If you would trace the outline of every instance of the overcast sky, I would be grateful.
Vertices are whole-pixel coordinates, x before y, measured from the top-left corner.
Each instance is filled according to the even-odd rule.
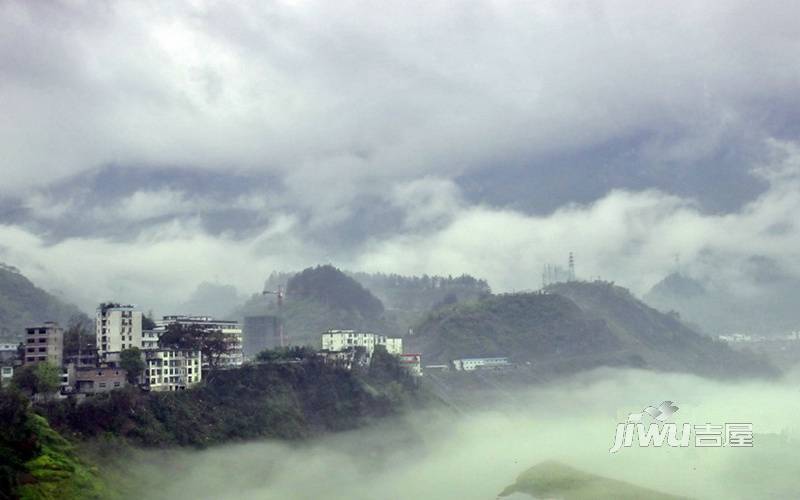
[[[244,294],[258,290],[267,274],[325,262],[356,270],[440,274],[468,272],[487,279],[496,291],[538,288],[543,263],[563,263],[574,250],[580,277],[603,276],[642,293],[672,269],[677,252],[687,273],[735,281],[747,292],[747,263],[755,256],[789,276],[799,275],[800,154],[798,150],[800,77],[800,5],[794,2],[644,2],[638,1],[468,2],[341,2],[89,2],[0,1],[0,173],[0,260],[16,266],[45,288],[57,290],[86,309],[102,298],[134,302],[163,312],[183,302],[203,280],[234,285]]]

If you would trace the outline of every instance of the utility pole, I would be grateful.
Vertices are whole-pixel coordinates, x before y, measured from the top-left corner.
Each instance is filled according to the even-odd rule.
[[[266,290],[262,292],[262,295],[276,295],[277,299],[278,311],[278,320],[277,325],[279,341],[280,347],[286,347],[286,340],[284,335],[283,314],[282,310],[283,306],[283,299],[284,295],[283,286],[279,285],[277,291],[268,291]]]

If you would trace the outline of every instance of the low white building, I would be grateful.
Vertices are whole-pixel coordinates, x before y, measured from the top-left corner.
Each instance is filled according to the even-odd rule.
[[[146,366],[144,378],[145,385],[153,391],[175,391],[184,389],[194,386],[202,381],[202,355],[200,351],[158,348],[146,350],[145,355]]]
[[[486,357],[484,358],[467,358],[455,359],[452,361],[454,369],[457,371],[472,371],[482,369],[498,369],[512,366],[507,357]]]
[[[322,334],[322,350],[334,352],[346,350],[347,348],[364,347],[369,357],[371,357],[377,345],[383,345],[389,354],[398,355],[403,353],[402,338],[395,338],[369,332],[358,332],[354,330],[329,330]]]
[[[14,371],[14,367],[10,365],[6,365],[1,367],[0,368],[0,387],[5,387],[9,386],[13,377]]]

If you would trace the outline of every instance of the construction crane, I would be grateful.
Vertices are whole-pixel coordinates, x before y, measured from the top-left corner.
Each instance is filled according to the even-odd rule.
[[[278,334],[280,347],[286,347],[286,340],[284,335],[283,318],[283,314],[282,310],[283,306],[284,291],[282,285],[279,285],[277,290],[274,291],[264,290],[261,295],[276,295],[277,299],[278,310],[277,331]]]

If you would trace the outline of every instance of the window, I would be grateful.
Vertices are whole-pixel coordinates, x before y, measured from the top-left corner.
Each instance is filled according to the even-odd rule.
[[[104,382],[100,382],[99,385],[100,388],[104,388],[106,387],[106,383]]]
[[[114,387],[120,387],[120,382],[114,382]]]

